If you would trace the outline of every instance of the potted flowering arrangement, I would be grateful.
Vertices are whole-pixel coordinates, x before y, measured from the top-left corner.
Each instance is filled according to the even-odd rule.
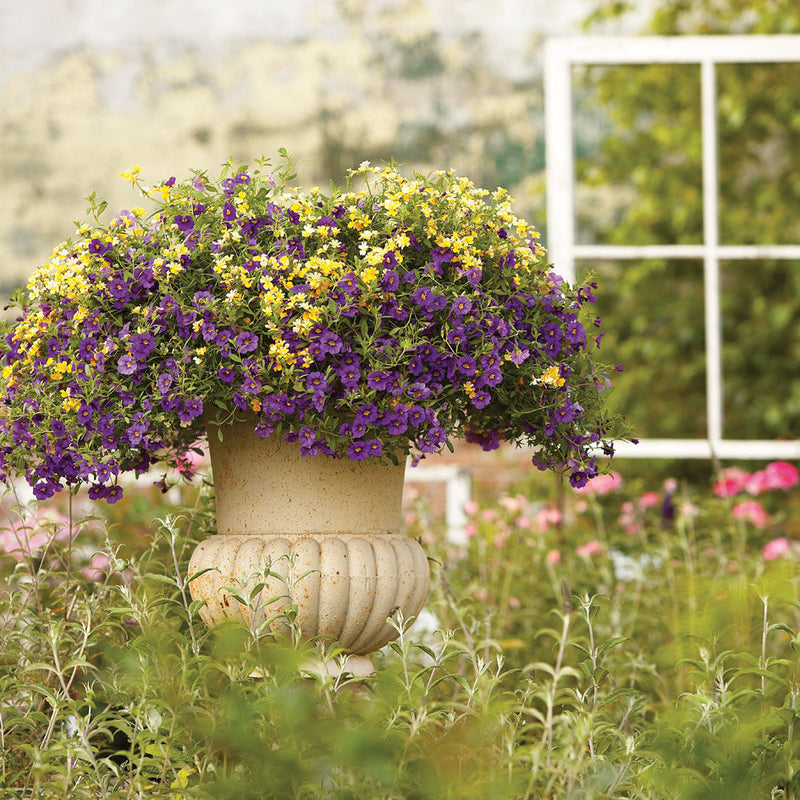
[[[594,339],[583,325],[594,285],[568,286],[551,270],[535,229],[514,215],[506,191],[487,192],[448,172],[405,178],[396,168],[362,165],[328,193],[290,189],[291,167],[284,151],[277,167],[262,159],[253,169],[229,163],[216,181],[203,172],[146,187],[135,170],[126,175],[156,210],[131,209],[102,224],[105,205],[92,199],[93,218],[57,249],[15,300],[21,314],[5,326],[0,344],[0,474],[25,477],[41,499],[65,487],[87,486],[90,497],[115,502],[122,495],[121,474],[147,471],[154,463],[174,463],[208,437],[217,496],[219,532],[194,560],[193,591],[207,600],[207,621],[237,613],[261,625],[275,615],[275,598],[290,594],[309,635],[327,634],[355,653],[377,648],[394,636],[386,617],[395,608],[412,617],[423,605],[428,584],[427,562],[416,542],[396,535],[405,457],[425,457],[462,438],[492,449],[505,440],[531,447],[538,468],[565,470],[577,488],[597,474],[596,453],[613,453],[614,422],[605,412],[606,371],[593,360]],[[254,613],[230,587],[260,569],[264,603]],[[348,635],[317,603],[319,594],[335,600],[349,619]],[[310,477],[318,467],[345,481],[345,489],[322,489],[330,482]],[[303,499],[286,482],[294,473],[310,496]],[[352,610],[353,596],[372,597],[363,613]],[[269,583],[279,578],[289,588],[281,592]]]

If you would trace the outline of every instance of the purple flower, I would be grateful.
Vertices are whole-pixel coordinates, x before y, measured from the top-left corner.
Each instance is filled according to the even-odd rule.
[[[478,390],[469,398],[472,404],[476,409],[481,409],[487,406],[491,400],[491,396],[487,391]]]
[[[377,421],[380,415],[377,408],[372,404],[365,404],[360,407],[355,416],[354,422],[358,424],[371,424]]]
[[[34,495],[37,500],[45,500],[51,498],[55,493],[56,489],[60,488],[59,484],[48,481],[41,481],[32,486]]]
[[[413,302],[426,312],[431,310],[434,296],[433,292],[429,287],[423,286],[418,286],[412,294],[411,298]]]
[[[331,388],[324,372],[315,371],[310,373],[306,376],[305,383],[305,388],[313,393],[319,393],[326,392]]]
[[[175,215],[174,221],[179,230],[184,233],[187,233],[193,230],[194,226],[194,220],[191,215]]]
[[[482,276],[482,269],[476,266],[466,271],[465,275],[468,281],[472,286],[476,286],[480,283]]]
[[[258,394],[262,388],[262,384],[255,378],[251,376],[247,376],[244,380],[241,386],[242,391],[246,394]]]
[[[357,277],[352,271],[344,275],[337,283],[337,287],[343,291],[346,295],[354,295],[358,290],[358,281]]]
[[[232,203],[226,202],[223,206],[223,211],[222,215],[223,221],[228,222],[233,222],[236,218],[236,212],[235,208]]]
[[[518,349],[509,354],[509,360],[517,366],[520,366],[531,355],[527,349]]]
[[[112,297],[119,301],[124,301],[128,300],[130,296],[129,285],[127,281],[120,277],[113,277],[108,283],[108,290]]]
[[[399,435],[404,433],[408,430],[407,413],[404,406],[399,406],[392,412],[385,414],[381,420],[381,423],[390,435]]]
[[[390,384],[393,378],[392,374],[383,370],[377,370],[370,373],[367,378],[367,383],[370,388],[378,390],[385,390]]]
[[[568,323],[564,335],[569,342],[575,345],[584,345],[586,341],[586,335],[585,330],[582,324],[576,320],[575,320]]]
[[[124,375],[131,375],[136,372],[138,367],[137,363],[130,354],[125,354],[119,358],[117,362],[117,367],[119,372]]]
[[[370,451],[369,442],[365,442],[362,438],[357,441],[352,443],[347,449],[347,456],[352,461],[363,461],[371,456]],[[378,441],[376,439],[369,441]]]
[[[236,336],[235,343],[239,353],[243,354],[251,352],[258,348],[258,339],[253,333],[246,331],[240,333]]]
[[[340,426],[339,431],[340,435],[355,439],[362,439],[366,432],[366,423],[354,421],[350,423],[344,423]]]
[[[131,337],[130,346],[132,355],[138,360],[145,360],[147,357],[155,348],[156,341],[154,336],[150,333],[143,333]]]
[[[221,367],[218,371],[218,378],[223,382],[228,384],[233,382],[236,377],[236,373],[234,369],[227,367]]]
[[[260,419],[254,429],[254,434],[263,438],[270,436],[274,431],[274,425],[266,419]]]
[[[212,321],[206,319],[201,324],[200,332],[204,341],[209,342],[215,341],[217,334],[216,328]]]
[[[113,504],[117,502],[122,498],[123,494],[123,490],[121,486],[115,485],[107,489],[105,493],[105,499],[109,504]]]
[[[429,310],[434,311],[441,310],[447,307],[447,300],[445,296],[440,294],[433,294],[430,301],[429,306]]]
[[[305,426],[298,431],[298,442],[300,445],[301,453],[305,455],[311,455],[313,450],[317,448],[316,434],[309,427]]]
[[[465,296],[459,296],[453,300],[451,307],[451,313],[457,317],[463,317],[471,311],[473,305],[471,300]]]
[[[76,417],[79,424],[83,426],[88,426],[93,418],[93,408],[85,403],[79,407]]]
[[[570,485],[574,488],[581,488],[585,486],[588,482],[589,478],[586,472],[580,471],[573,471],[569,478]]]
[[[374,438],[366,441],[366,445],[368,456],[372,457],[381,455],[383,451],[383,447],[381,442],[377,439]]]
[[[203,413],[203,401],[199,398],[192,398],[183,402],[178,411],[179,420],[183,423],[188,423]]]
[[[431,263],[436,270],[441,274],[441,265],[452,261],[454,255],[451,250],[440,247],[433,248],[431,255]]]
[[[385,269],[380,282],[382,288],[384,292],[393,292],[398,289],[400,280],[396,272],[392,269]]]
[[[419,406],[414,405],[409,408],[407,414],[407,420],[414,428],[425,422],[426,418],[425,409]]]
[[[429,398],[432,393],[426,384],[421,382],[414,382],[408,386],[406,392],[409,397],[419,400],[424,400]]]
[[[99,238],[93,238],[90,242],[88,248],[89,252],[95,255],[103,255],[112,249],[111,243],[103,243]]]
[[[471,376],[475,375],[477,368],[476,360],[470,356],[462,356],[456,360],[456,367],[460,373],[466,376]]]
[[[320,338],[320,352],[324,354],[335,354],[340,352],[343,347],[343,340],[337,335],[330,331],[325,331]]]

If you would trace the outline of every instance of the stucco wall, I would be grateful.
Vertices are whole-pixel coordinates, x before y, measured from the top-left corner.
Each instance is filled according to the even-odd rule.
[[[540,44],[546,35],[574,33],[588,0],[282,0],[0,0],[0,181],[0,295],[21,282],[86,213],[85,197],[95,190],[113,210],[136,204],[138,198],[117,174],[137,163],[151,181],[197,168],[214,172],[230,156],[247,161],[285,146],[297,163],[300,182],[325,183],[363,160],[394,159],[415,169],[455,168],[493,189],[498,183],[512,188],[519,212],[536,221],[543,207],[543,165]]]

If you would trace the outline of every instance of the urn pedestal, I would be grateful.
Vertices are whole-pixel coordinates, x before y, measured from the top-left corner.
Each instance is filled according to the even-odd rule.
[[[199,544],[189,563],[190,575],[208,569],[189,584],[193,599],[206,600],[199,614],[209,627],[225,619],[241,619],[253,629],[289,630],[284,612],[289,604],[294,607],[301,636],[335,642],[350,654],[366,654],[381,648],[399,634],[387,620],[400,610],[404,619],[417,617],[428,597],[430,574],[426,556],[419,542],[400,534],[404,467],[356,462],[324,456],[302,456],[298,444],[253,435],[253,424],[238,423],[221,427],[221,440],[216,427],[209,426],[208,437],[216,497],[218,532]],[[244,605],[232,592],[247,600]]]

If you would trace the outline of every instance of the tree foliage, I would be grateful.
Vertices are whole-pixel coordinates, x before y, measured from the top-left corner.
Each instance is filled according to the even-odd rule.
[[[699,244],[703,242],[702,150],[699,65],[651,65],[588,67],[580,76],[580,93],[588,105],[578,110],[579,120],[595,132],[595,145],[578,161],[579,233],[583,241],[613,244]],[[627,367],[618,402],[634,425],[645,436],[702,436],[702,397],[705,393],[704,332],[698,300],[702,295],[702,263],[653,261],[641,263],[591,264],[591,269],[618,280],[604,281],[609,350]],[[766,64],[717,64],[719,179],[719,238],[722,245],[800,244],[800,63]],[[800,336],[794,323],[800,314],[800,262],[756,260],[720,263],[723,323],[724,433],[727,438],[790,437],[800,422],[800,383],[796,367]],[[644,33],[659,35],[787,34],[800,32],[800,5],[790,0],[662,0]],[[633,3],[602,0],[587,21],[588,31],[632,11]]]

